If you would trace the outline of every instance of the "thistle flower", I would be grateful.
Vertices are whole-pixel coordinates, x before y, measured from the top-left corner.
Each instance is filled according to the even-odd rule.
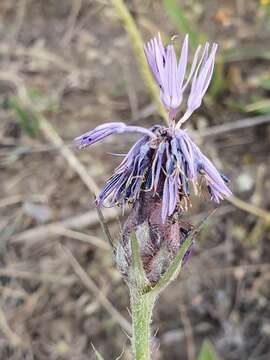
[[[228,180],[201,151],[189,137],[187,131],[180,129],[182,125],[200,105],[210,83],[213,72],[215,55],[217,50],[217,45],[213,44],[210,51],[210,45],[206,43],[200,57],[201,45],[196,49],[188,77],[186,73],[188,58],[188,36],[185,37],[178,63],[172,43],[165,48],[159,35],[147,43],[144,49],[149,66],[155,80],[160,88],[160,98],[169,115],[169,126],[155,125],[148,129],[138,126],[130,126],[120,122],[113,122],[101,125],[75,139],[80,148],[88,147],[110,135],[134,132],[142,134],[141,138],[137,140],[114,171],[97,197],[96,202],[98,206],[110,207],[119,205],[123,208],[128,204],[132,204],[132,209],[123,226],[115,253],[116,264],[129,285],[132,316],[132,348],[136,359],[150,359],[150,328],[151,316],[154,304],[161,291],[174,279],[191,254],[195,232],[190,224],[183,221],[182,214],[191,204],[192,193],[196,196],[202,195],[217,203],[233,194],[227,186]],[[176,122],[177,111],[182,102],[184,92],[190,83],[190,92],[187,98],[187,108],[182,117]]]
[[[128,203],[135,203],[139,198],[141,192],[150,192],[153,197],[158,197],[162,199],[162,221],[171,216],[177,209],[183,211],[188,209],[191,195],[190,191],[192,185],[195,195],[207,193],[210,199],[218,203],[222,199],[229,197],[231,193],[226,184],[227,178],[217,170],[211,162],[192,141],[184,130],[173,128],[168,128],[158,125],[148,129],[126,126],[121,123],[115,126],[113,122],[96,128],[75,140],[82,147],[88,146],[111,134],[134,130],[146,134],[137,141],[125,156],[123,160],[106,183],[97,198],[97,204],[106,207],[110,207],[118,205],[123,206]]]
[[[179,128],[200,105],[203,97],[209,85],[213,71],[215,54],[217,49],[217,44],[213,45],[209,55],[209,43],[205,45],[201,58],[198,64],[200,46],[196,50],[188,79],[184,82],[188,49],[188,39],[186,35],[178,65],[173,47],[170,43],[165,49],[159,35],[145,45],[145,53],[151,70],[155,79],[160,86],[161,98],[170,115],[174,117],[177,109],[181,102],[183,92],[192,78],[186,112],[176,125],[172,120],[168,128],[157,124],[149,129],[137,126],[128,126],[121,122],[104,124],[74,139],[81,149],[91,145],[112,134],[119,134],[127,132],[138,132],[144,135],[131,148],[113,174],[107,181],[97,198],[97,204],[101,206],[110,207],[118,205],[123,207],[127,204],[135,204],[140,198],[142,193],[149,192],[152,197],[161,199],[161,218],[163,223],[178,211],[187,211],[191,202],[191,187],[195,195],[207,195],[210,200],[218,203],[232,194],[226,183],[228,182],[227,178],[215,168],[213,164],[192,141],[185,130]]]

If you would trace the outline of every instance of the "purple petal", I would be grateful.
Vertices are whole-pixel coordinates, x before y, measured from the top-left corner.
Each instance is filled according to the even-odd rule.
[[[162,201],[162,209],[161,216],[163,223],[164,223],[168,215],[169,203],[170,199],[169,188],[169,184],[168,177],[166,177],[164,184],[163,190]]]
[[[175,210],[176,206],[177,196],[177,184],[176,180],[174,176],[170,176],[169,181],[169,189],[170,197],[169,201],[168,216],[172,215]]]
[[[176,130],[175,133],[178,140],[179,146],[181,150],[188,165],[189,173],[189,175],[191,179],[195,179],[195,155],[193,150],[192,143],[188,136],[186,136],[185,132],[180,130]]]
[[[175,53],[173,45],[168,45],[167,49],[165,67],[164,86],[162,99],[166,107],[175,109],[180,105],[181,101],[181,92],[178,75],[177,68],[177,62]]]
[[[187,104],[187,109],[183,116],[178,122],[176,126],[179,129],[184,122],[188,119],[197,108],[201,105],[203,97],[208,89],[212,77],[214,66],[214,62],[217,49],[217,44],[213,44],[210,55],[208,57],[209,46],[206,42],[203,53],[194,75],[193,76],[190,93]],[[196,57],[196,63],[197,61],[197,55]]]
[[[232,194],[231,190],[228,188],[217,169],[215,167],[209,159],[204,155],[202,155],[203,161],[203,168],[206,177],[209,182],[209,183],[216,191],[220,193],[220,195],[226,198],[231,196]]]
[[[195,70],[197,64],[200,51],[201,47],[201,45],[199,45],[196,50],[194,55],[193,60],[189,74],[188,78],[184,85],[182,90],[184,91],[189,83],[192,77]]]
[[[180,105],[182,101],[183,91],[183,85],[187,63],[188,51],[188,36],[185,37],[182,48],[178,65],[173,45],[169,44],[165,50],[159,33],[158,36],[148,42],[144,47],[146,57],[151,71],[156,81],[160,87],[160,99],[168,111],[171,119],[175,118],[177,109]],[[194,62],[193,67],[195,67]]]
[[[182,259],[181,266],[183,267],[187,262],[190,258],[192,253],[194,242],[195,241],[192,241],[185,253]]]
[[[188,111],[193,112],[201,105],[202,99],[205,94],[210,83],[213,72],[215,55],[216,54],[217,46],[215,43],[213,46],[209,58],[207,59],[209,45],[206,44],[203,55],[201,61],[200,72],[197,78],[198,68],[195,74],[193,79],[192,86],[190,94],[188,101]]]
[[[160,78],[160,82],[159,84],[163,89],[164,83],[164,75],[165,77],[164,68],[165,50],[162,43],[160,36],[160,34],[158,34],[158,38],[155,38],[151,41],[153,41],[153,46],[155,53],[155,59],[156,63]]]
[[[144,50],[145,54],[149,67],[156,82],[160,85],[161,85],[161,80],[158,69],[155,56],[155,51],[154,46],[152,42],[150,42],[144,45]]]
[[[164,153],[165,149],[165,144],[163,143],[161,143],[156,153],[157,159],[156,168],[154,178],[154,194],[156,193],[159,181],[160,174],[162,163]]]
[[[140,151],[140,147],[147,143],[148,139],[149,140],[147,136],[145,136],[137,141],[132,147],[127,154],[123,160],[120,164],[115,170],[115,172],[121,172],[126,169],[131,167],[133,163],[135,158],[139,153]]]
[[[180,90],[182,87],[185,75],[187,63],[188,57],[188,35],[186,35],[184,41],[182,48],[178,66],[178,74],[179,80],[178,78]]]
[[[83,148],[91,145],[114,133],[119,134],[126,132],[137,132],[145,134],[152,138],[156,138],[153,132],[149,130],[142,127],[136,126],[127,126],[126,124],[119,122],[115,122],[113,123],[108,123],[101,125],[90,131],[78,137],[74,140],[80,148]]]

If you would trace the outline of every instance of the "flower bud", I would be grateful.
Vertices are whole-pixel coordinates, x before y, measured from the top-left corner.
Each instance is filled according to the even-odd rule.
[[[151,285],[154,285],[166,271],[183,243],[192,229],[191,225],[181,220],[181,213],[176,212],[164,222],[162,222],[162,201],[158,195],[153,196],[152,192],[143,192],[135,203],[123,227],[116,253],[116,262],[119,270],[129,283],[133,281],[130,275],[130,270],[132,261],[131,242],[131,234],[135,233],[138,244],[139,255],[147,278]],[[184,255],[182,263],[186,262],[191,252],[191,245]]]

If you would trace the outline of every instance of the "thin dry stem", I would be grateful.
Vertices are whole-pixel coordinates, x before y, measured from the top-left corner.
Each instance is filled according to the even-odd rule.
[[[27,241],[28,245],[31,242],[42,241],[50,236],[55,235],[55,231],[60,228],[71,229],[81,229],[87,227],[95,226],[99,223],[99,219],[96,210],[92,210],[78,215],[73,216],[62,221],[55,222],[45,225],[41,225],[31,229],[23,231],[14,235],[10,237],[10,242],[22,242]],[[117,212],[114,209],[104,209],[103,213],[107,221],[115,220]]]
[[[34,280],[42,282],[56,284],[65,286],[69,286],[74,283],[75,278],[73,277],[75,276],[58,276],[54,274],[46,273],[41,273],[39,274],[35,272],[32,272],[28,271],[9,268],[4,268],[0,269],[0,277],[8,277],[12,278],[21,279]]]
[[[0,308],[0,328],[3,333],[12,345],[12,346],[17,347],[22,347],[24,344],[21,338],[15,333],[11,329],[8,323],[4,313],[1,307]]]
[[[157,106],[159,113],[166,123],[168,123],[168,116],[165,110],[160,101],[159,92],[157,87],[154,82],[145,57],[143,47],[143,42],[139,31],[136,25],[125,4],[122,0],[112,0],[112,4],[114,7],[118,17],[122,21],[128,35],[131,41],[133,48],[135,58],[136,57],[142,78],[146,85],[151,95]]]
[[[121,314],[112,304],[90,277],[84,270],[80,265],[69,249],[63,246],[62,248],[66,255],[72,267],[73,267],[74,271],[81,281],[86,288],[95,294],[95,295],[99,300],[102,305],[115,320],[128,334],[131,334],[132,330],[131,324],[124,318]]]
[[[97,247],[103,250],[110,250],[110,247],[108,243],[101,239],[101,238],[76,231],[68,229],[64,227],[56,226],[53,230],[53,226],[52,229],[55,233],[56,234],[70,238],[84,242],[89,244],[95,247]]]
[[[180,303],[179,307],[181,316],[181,320],[182,320],[184,328],[184,331],[187,343],[187,350],[188,360],[195,360],[196,349],[195,348],[194,337],[191,322],[188,316],[187,310],[185,305]]]

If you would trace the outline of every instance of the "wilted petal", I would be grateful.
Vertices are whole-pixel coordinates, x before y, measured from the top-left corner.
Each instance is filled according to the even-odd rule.
[[[169,203],[170,199],[169,186],[169,181],[167,176],[164,183],[164,185],[162,197],[162,211],[161,215],[163,223],[165,221],[168,215]]]
[[[131,167],[134,161],[135,157],[139,154],[140,150],[140,147],[147,143],[148,139],[149,140],[147,136],[145,136],[137,141],[128,152],[121,163],[120,164],[115,170],[117,173],[122,171],[126,169]]]
[[[163,155],[165,151],[165,144],[163,141],[159,146],[157,152],[156,151],[156,156],[157,158],[156,163],[154,162],[155,167],[154,172],[155,170],[154,181],[154,194],[156,193],[160,177],[161,166],[162,166]]]
[[[195,171],[194,165],[195,166],[194,152],[192,147],[191,140],[185,135],[184,131],[178,130],[176,130],[176,138],[178,139],[179,147],[181,151],[183,154],[188,166],[188,177],[193,180],[196,176]]]
[[[114,122],[112,123],[108,123],[101,125],[90,131],[85,133],[78,137],[74,140],[77,145],[81,148],[84,148],[93,144],[114,133],[119,134],[126,132],[137,132],[145,134],[152,138],[155,138],[155,135],[149,130],[142,127],[136,126],[128,126],[124,123],[120,122]]]
[[[212,188],[216,190],[216,192],[220,194],[219,197],[223,198],[227,198],[231,196],[232,194],[231,190],[228,188],[219,172],[218,171],[209,159],[204,155],[202,155],[202,159],[203,159],[201,166],[209,183],[209,184]]]

